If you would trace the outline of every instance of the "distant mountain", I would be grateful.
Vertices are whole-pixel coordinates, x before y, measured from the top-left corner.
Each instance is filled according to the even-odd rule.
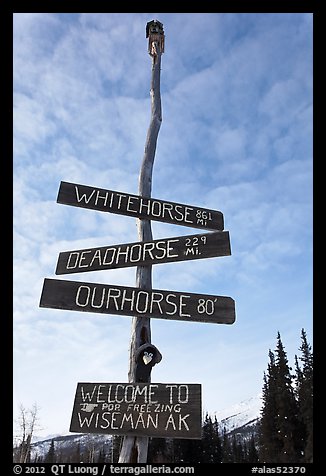
[[[44,439],[33,438],[31,454],[32,461],[39,457],[44,458],[48,452],[53,439],[55,446],[55,451],[64,455],[70,453],[79,445],[81,454],[92,451],[98,454],[100,450],[107,454],[111,451],[112,443],[112,436],[100,434],[79,434],[75,433],[66,435],[51,435]],[[249,436],[256,431],[256,426],[260,416],[260,411],[262,406],[261,393],[255,396],[219,411],[214,412],[211,416],[217,419],[221,433],[225,430],[227,434],[240,434],[244,436]]]
[[[219,411],[214,412],[213,415],[218,421],[221,432],[225,430],[227,434],[234,433],[250,433],[254,431],[260,417],[260,413],[262,406],[262,396],[260,392],[258,395],[245,400]]]
[[[112,445],[112,435],[94,434],[81,434],[75,433],[61,436],[51,436],[42,440],[34,441],[31,446],[31,461],[33,461],[40,457],[44,459],[50,448],[52,441],[54,442],[55,450],[57,454],[61,454],[63,457],[68,454],[70,454],[74,451],[76,451],[79,443],[79,450],[81,454],[94,451],[93,452],[97,454],[101,451],[108,455]]]

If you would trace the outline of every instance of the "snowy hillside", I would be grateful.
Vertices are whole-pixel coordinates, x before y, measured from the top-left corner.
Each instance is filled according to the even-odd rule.
[[[255,396],[219,411],[213,413],[212,417],[216,417],[222,434],[225,429],[228,434],[235,431],[240,432],[250,432],[260,416],[260,410],[262,405],[261,394]],[[53,438],[56,449],[63,453],[67,452],[79,442],[81,452],[93,447],[109,449],[111,445],[111,435],[91,434],[69,434],[67,435],[50,435],[46,438],[39,441],[37,437],[33,438],[32,451],[32,459],[36,456],[44,457],[49,450]]]
[[[38,457],[44,458],[48,452],[52,441],[54,441],[56,452],[63,455],[79,445],[80,451],[82,452],[95,450],[97,453],[100,449],[104,449],[107,453],[112,441],[111,435],[93,434],[70,434],[69,435],[57,436],[52,435],[42,440],[36,441],[32,443],[31,454],[31,459],[33,460]]]
[[[240,403],[232,405],[232,406],[213,413],[213,418],[215,415],[219,425],[222,432],[225,427],[226,432],[229,433],[235,430],[239,430],[249,426],[255,424],[260,416],[260,411],[262,406],[261,393],[260,394],[240,402]]]

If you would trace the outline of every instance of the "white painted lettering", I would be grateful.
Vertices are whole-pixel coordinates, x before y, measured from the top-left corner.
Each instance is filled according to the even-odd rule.
[[[156,249],[162,252],[161,257],[156,251],[155,255],[156,260],[157,259],[161,259],[165,258],[166,254],[166,242],[164,241],[160,241],[156,243]]]
[[[157,304],[157,307],[161,315],[162,313],[163,315],[163,311],[160,304],[160,303],[163,299],[163,294],[158,292],[152,292],[152,297],[150,307],[150,311],[149,311],[151,314],[154,313],[153,308],[154,303]]]
[[[190,211],[194,210],[192,209],[194,208],[186,206],[185,208],[185,212],[184,221],[188,223],[192,223],[194,222],[190,219],[188,219],[188,215],[190,215]]]
[[[143,212],[143,208],[147,208],[146,214],[149,215],[150,213],[150,202],[148,199],[146,204],[145,205],[144,200],[147,200],[141,197],[140,199],[140,203],[139,212],[141,214],[145,213]]]
[[[122,198],[126,198],[126,195],[125,195],[118,193],[116,195],[118,198],[118,202],[117,207],[118,211],[121,207]]]
[[[177,388],[177,385],[175,384],[166,384],[166,388],[170,388],[170,392],[169,401],[172,405],[173,402],[173,390],[172,390],[174,387]]]
[[[100,395],[104,394],[103,393],[102,391],[101,393],[101,387],[105,387],[105,385],[99,385],[98,388],[97,392],[97,396],[96,400],[98,403],[102,403],[106,401],[104,400],[100,400]]]
[[[81,429],[86,424],[87,427],[89,428],[91,424],[94,417],[94,413],[88,416],[84,416],[84,417],[82,420],[80,412],[78,412],[79,425]],[[97,418],[99,415],[100,414],[97,414]]]
[[[114,422],[115,424],[117,417],[116,419],[116,415],[118,415],[121,413],[114,412],[112,413],[111,424],[111,429],[119,429],[119,427],[118,426],[114,426]]]
[[[159,217],[161,216],[161,211],[162,207],[160,202],[156,201],[152,201],[151,206],[151,212],[152,216]],[[156,211],[155,209],[156,206]]]
[[[194,252],[194,248],[187,248],[185,252],[186,257],[188,254],[192,254],[192,255],[196,254]]]
[[[165,387],[170,389],[169,400],[170,404],[173,404],[174,397],[174,395],[176,399],[177,397],[178,403],[188,403],[189,397],[189,390],[188,385],[182,384],[178,385],[174,384],[167,384]],[[172,392],[175,387],[178,391]]]
[[[182,205],[175,205],[175,209],[176,213],[180,214],[179,215],[179,219],[177,216],[174,217],[176,221],[182,221],[184,220],[183,209]]]
[[[82,200],[83,201],[87,204],[89,203],[91,199],[95,192],[95,188],[88,197],[86,193],[85,193],[80,196],[79,194],[79,190],[77,186],[75,186],[75,189],[77,201],[79,204]]]
[[[149,402],[152,403],[156,403],[158,402],[152,399],[152,395],[154,395],[155,391],[154,392],[154,388],[158,388],[158,385],[154,384],[150,384],[149,387],[149,393],[148,398],[149,396]]]
[[[163,202],[163,217],[166,217],[166,211],[167,211],[172,221],[174,219],[173,214],[172,216],[171,210],[173,210],[173,205],[171,203],[167,203]]]
[[[135,425],[135,429],[137,429],[140,424],[141,424],[144,429],[146,428],[144,420],[143,415],[141,412],[138,417]]]
[[[124,397],[123,395],[121,400],[118,400],[118,395],[119,387],[124,388],[124,385],[117,384],[115,392],[115,401],[118,403],[123,403],[124,401]]]
[[[114,302],[116,310],[119,310],[119,305],[117,301],[117,300],[121,293],[119,289],[113,288],[109,288],[108,291],[107,298],[107,302],[106,307],[109,308],[110,308],[110,299],[112,298]],[[115,292],[117,293],[114,297],[113,292]]]
[[[111,397],[112,385],[109,385],[108,390],[108,394],[107,401],[110,402],[115,400],[111,400]]]
[[[135,402],[137,400],[137,396],[141,396],[143,394],[145,395],[145,399],[144,397],[145,403],[147,403],[147,387],[145,386],[142,388],[138,385],[134,387],[133,401]]]
[[[81,393],[82,401],[84,402],[88,400],[90,403],[93,399],[94,394],[96,390],[96,387],[98,386],[95,385],[92,390],[92,392],[86,392],[85,393],[83,385],[81,388]]]
[[[138,200],[138,198],[133,196],[128,196],[127,203],[127,211],[128,211],[132,212],[137,213],[137,210],[132,209],[131,207],[133,204],[133,200]]]
[[[78,289],[76,294],[76,298],[75,301],[77,306],[83,307],[87,306],[89,302],[90,292],[91,290],[89,286],[81,285]],[[81,295],[81,294],[84,289],[84,294],[83,292],[84,297],[82,296]]]
[[[112,192],[110,197],[110,201],[109,208],[112,208],[114,199],[114,192]]]
[[[92,267],[94,263],[95,260],[99,261],[98,262],[98,266],[100,266],[102,265],[101,258],[101,253],[100,249],[97,249],[94,254],[94,256],[93,256],[89,265],[89,267]]]
[[[81,264],[83,260],[84,261],[86,259],[85,254],[92,252],[90,251],[84,250],[80,255],[79,263],[79,267],[83,268],[84,267],[88,267],[88,264]]]
[[[150,242],[143,244],[143,260],[146,261],[146,254],[148,254],[150,259],[154,260],[154,255],[153,257],[152,250],[154,249],[155,245],[154,243]]]
[[[147,312],[148,306],[149,297],[149,293],[145,291],[139,291],[136,298],[136,307],[135,305],[136,312],[141,314]],[[142,310],[140,307],[140,301],[142,296],[146,297],[145,298],[144,306]]]
[[[172,315],[176,314],[178,307],[175,303],[170,301],[170,298],[176,298],[176,295],[174,294],[168,294],[165,299],[167,304],[171,304],[169,305],[173,306],[174,310],[170,312],[171,311],[166,311],[166,314],[171,315]]]
[[[174,239],[176,240],[168,240],[167,243],[167,257],[169,258],[178,257],[178,253],[176,254],[171,254],[171,251],[174,251],[173,246],[171,246],[171,243],[176,242],[174,243],[178,243],[179,241],[179,239]]]
[[[105,288],[102,288],[102,293],[99,304],[95,304],[96,295],[96,291],[97,287],[95,286],[92,291],[91,306],[94,308],[100,308],[103,306],[105,295]]]
[[[178,402],[181,403],[188,403],[189,397],[189,389],[188,385],[184,384],[180,384],[178,390]],[[181,395],[183,393],[184,395],[181,399]]]
[[[191,415],[189,414],[186,415],[182,417],[182,415],[178,415],[179,417],[179,426],[178,424],[179,431],[182,430],[182,424],[183,424],[186,430],[189,431],[189,427],[185,421],[185,419],[189,417]]]
[[[132,246],[131,245],[130,252],[130,258],[129,256],[130,262],[136,262],[140,261],[141,258],[142,246],[141,244],[136,244]],[[136,256],[133,256],[134,252],[135,249],[136,251]]]
[[[120,411],[121,404],[117,404],[109,403],[111,404],[105,403],[103,403],[102,406],[102,410],[106,410],[111,411],[115,410],[116,411]]]
[[[129,422],[130,424],[131,429],[135,429],[134,428],[133,414],[128,414],[130,415],[123,414],[122,420],[120,425],[120,429],[124,427],[125,422]]]
[[[126,251],[122,251],[121,247],[120,246],[117,250],[116,257],[116,263],[120,262],[119,261],[120,256],[124,256],[124,261],[126,264],[128,260],[129,246],[127,246],[126,249]]]
[[[155,423],[152,415],[148,414],[147,417],[147,428],[149,428],[150,424],[155,428],[158,428],[159,419],[159,415],[157,413],[155,416]]]
[[[68,259],[66,267],[66,269],[72,269],[76,267],[78,262],[79,254],[78,252],[72,252],[71,254],[70,252]],[[74,254],[75,256],[76,254],[75,258],[75,262],[72,264],[71,265],[71,260]]]
[[[107,248],[105,251],[105,252],[103,260],[103,265],[110,265],[113,263],[116,251],[116,248]],[[108,257],[110,254],[111,252],[111,256],[109,259]]]
[[[106,206],[107,204],[108,196],[108,192],[105,192],[103,196],[100,195],[100,190],[97,190],[95,202],[95,205],[98,205],[98,202],[101,198],[103,201],[103,202],[102,206]]]
[[[191,317],[191,315],[190,314],[182,313],[182,308],[186,306],[186,303],[183,302],[184,299],[190,299],[190,296],[185,295],[181,295],[180,298],[180,302],[179,313],[180,317]]]
[[[101,428],[103,429],[110,428],[110,422],[106,417],[106,415],[110,415],[110,413],[108,412],[103,412],[101,416],[102,416],[102,418],[106,423],[106,425],[101,424],[100,427]]]
[[[176,428],[173,416],[171,413],[168,418],[165,426],[165,430],[167,430],[168,427],[171,423],[172,425],[174,430],[176,430]]]
[[[133,385],[127,385],[125,388],[125,392],[124,396],[125,400],[123,400],[127,403],[133,403],[134,401],[134,389]],[[128,397],[128,393],[129,391],[129,395]]]
[[[133,311],[134,305],[134,299],[135,291],[133,291],[131,292],[131,296],[129,299],[126,295],[128,291],[125,289],[122,294],[121,309],[122,311],[124,308],[125,301],[126,302],[130,302],[129,310],[132,311]]]

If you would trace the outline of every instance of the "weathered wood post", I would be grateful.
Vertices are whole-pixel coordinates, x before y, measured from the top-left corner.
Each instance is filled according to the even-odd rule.
[[[161,56],[164,51],[164,37],[163,24],[156,20],[147,23],[145,36],[149,38],[148,51],[152,59],[152,70],[150,96],[151,96],[151,118],[146,140],[143,160],[140,171],[139,180],[139,195],[147,198],[151,198],[152,180],[152,173],[158,135],[162,120],[160,89],[160,80]],[[134,316],[132,322],[129,364],[129,382],[133,383],[137,381],[137,358],[139,358],[139,347],[151,344],[150,317]],[[119,463],[146,463],[148,450],[148,437],[125,436],[122,445],[119,457]],[[148,290],[152,289],[152,265],[147,266],[137,266],[136,277],[136,287]],[[148,241],[153,239],[150,220],[138,219],[137,221],[139,241]],[[158,353],[156,359],[157,362],[161,360],[161,356],[158,350],[152,345],[150,346]],[[150,371],[143,381],[150,382]]]

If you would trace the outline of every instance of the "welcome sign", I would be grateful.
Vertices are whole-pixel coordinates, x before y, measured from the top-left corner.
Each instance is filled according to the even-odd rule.
[[[85,433],[101,433],[140,436],[165,437],[195,439],[201,439],[201,384],[151,383],[78,383],[75,398],[70,428],[70,432]]]

